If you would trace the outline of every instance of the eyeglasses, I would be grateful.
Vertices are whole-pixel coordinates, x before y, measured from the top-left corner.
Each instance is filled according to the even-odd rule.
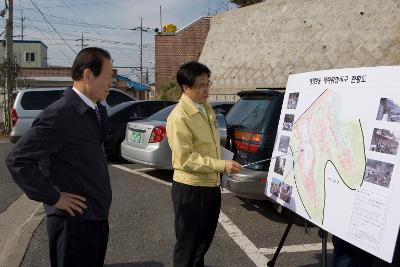
[[[201,89],[203,89],[211,87],[212,83],[213,82],[209,81],[206,83],[202,83],[197,86],[193,86]]]

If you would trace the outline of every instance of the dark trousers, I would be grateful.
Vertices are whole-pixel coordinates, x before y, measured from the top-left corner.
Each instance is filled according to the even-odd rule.
[[[47,219],[47,228],[49,240],[49,247],[51,266],[54,267],[98,267],[103,266],[108,241],[109,227],[107,220],[102,221],[84,220],[83,218],[54,215],[50,215]]]
[[[333,235],[332,236],[332,241],[334,248],[332,258],[332,267],[389,267],[400,266],[400,258],[399,235],[396,244],[392,263],[388,263],[373,255]]]
[[[175,218],[175,233],[177,241],[174,248],[173,261],[173,267],[179,267],[204,266],[204,256],[209,248],[215,233],[218,221],[221,203],[221,193],[219,187],[205,187],[185,185],[174,181],[172,185],[172,189],[171,194],[174,208]]]

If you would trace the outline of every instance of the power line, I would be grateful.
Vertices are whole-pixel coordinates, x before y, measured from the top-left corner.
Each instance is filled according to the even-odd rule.
[[[130,0],[117,0],[113,1],[109,0],[110,1],[96,2],[87,3],[75,4],[70,4],[70,6],[82,6],[91,5],[96,4],[94,5],[102,4],[106,4],[119,2],[132,1]],[[63,7],[61,6],[46,6],[44,7],[42,8],[54,8]]]
[[[81,17],[68,6],[63,0],[59,0],[62,4],[74,14],[75,14],[75,16],[88,26],[89,26],[92,31],[98,35],[102,37],[104,37],[100,34],[89,24]],[[122,54],[125,54],[123,53],[125,52],[121,51]],[[127,57],[129,56],[127,55],[126,55]]]
[[[43,30],[43,27],[42,30],[40,32],[41,35],[43,35],[51,37],[51,40],[55,40],[57,38],[53,37],[54,32],[52,31],[50,31],[49,26],[46,24],[48,30]],[[57,47],[58,51],[64,56],[64,58],[72,64],[72,59],[59,47]],[[31,24],[37,27],[34,22],[31,22]],[[54,51],[48,50],[48,52],[52,52]]]
[[[54,27],[47,19],[40,9],[37,6],[34,2],[35,1],[31,0],[32,3],[35,7],[41,14],[46,21],[53,29],[57,34],[65,43],[75,54],[77,54],[75,50],[70,46],[58,32]]]
[[[55,22],[53,21],[54,24],[61,24],[75,26],[81,25],[79,26],[90,25],[95,27],[110,28],[108,29],[123,30],[130,30],[130,27],[126,26],[115,25],[111,25],[107,24],[107,25],[102,24],[88,23],[84,22],[84,23],[64,17],[58,16],[45,12],[41,12],[49,17],[60,19],[58,20],[61,22]],[[37,13],[41,13],[35,9],[27,7],[21,6],[19,6],[21,10],[23,9]],[[66,22],[70,22],[72,24],[65,24]]]
[[[100,27],[104,29],[107,28],[107,29],[118,30],[131,30],[131,27],[128,26],[118,25],[103,24],[80,22],[76,20],[71,19],[68,17],[55,16],[55,15],[48,13],[42,11],[43,14],[47,15],[47,17],[57,18],[57,20],[52,20],[52,24],[57,24],[75,26],[82,26],[84,27],[89,25],[93,27]],[[41,13],[40,12],[36,10],[37,9],[17,5],[21,8],[17,10],[19,10],[23,9],[37,13]],[[40,21],[40,20],[32,18],[30,18],[31,20]],[[67,7],[67,8],[73,12],[70,8]]]
[[[136,46],[139,48],[130,47],[132,48],[120,48],[118,49],[133,50],[138,50],[140,49],[139,44],[135,43],[125,42],[115,41],[107,39],[103,39],[90,37],[85,37],[85,39],[94,42],[104,43],[108,43],[123,46]],[[50,33],[54,32],[52,30],[48,30],[42,27],[32,26],[33,25],[25,27],[24,28],[36,30],[40,31],[41,33],[46,32]],[[80,35],[70,33],[62,32],[59,31],[59,33],[73,37],[74,38],[64,38],[64,40],[69,41],[74,41],[81,36],[78,36]],[[143,51],[155,51],[154,45],[152,44],[144,44],[143,47]],[[39,40],[54,40],[54,38],[42,38]],[[114,47],[109,47],[112,48],[116,48]]]
[[[75,22],[68,20],[62,21],[64,20],[60,20],[58,21],[54,21],[51,23],[55,24],[72,26],[81,27],[100,27],[104,29],[119,30],[129,30],[130,28],[128,27],[104,25],[100,24],[84,23]],[[39,19],[31,18],[31,20],[37,21],[41,21]]]

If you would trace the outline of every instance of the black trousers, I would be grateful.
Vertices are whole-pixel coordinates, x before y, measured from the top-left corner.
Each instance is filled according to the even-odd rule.
[[[395,267],[393,266],[400,267],[400,250],[399,233],[398,236],[395,247],[394,252],[392,263],[388,263],[385,261],[355,246],[343,240],[336,236],[332,235],[332,241],[334,248],[332,258],[332,267]]]
[[[84,220],[83,218],[54,215],[50,215],[47,219],[47,228],[49,240],[49,247],[51,266],[54,267],[98,267],[103,266],[108,241],[109,227],[107,220],[102,221]]]
[[[205,187],[185,185],[174,181],[172,185],[172,189],[171,194],[174,208],[175,218],[175,233],[177,241],[174,248],[173,263],[173,267],[189,267],[193,266],[200,267],[204,266],[204,256],[209,248],[215,233],[218,221],[221,203],[221,192],[219,187]]]

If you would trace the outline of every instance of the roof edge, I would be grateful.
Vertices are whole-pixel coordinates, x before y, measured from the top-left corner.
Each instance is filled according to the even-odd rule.
[[[178,33],[185,30],[187,28],[188,28],[195,23],[201,20],[202,19],[210,19],[214,16],[201,16],[183,27],[175,32],[176,33]]]

